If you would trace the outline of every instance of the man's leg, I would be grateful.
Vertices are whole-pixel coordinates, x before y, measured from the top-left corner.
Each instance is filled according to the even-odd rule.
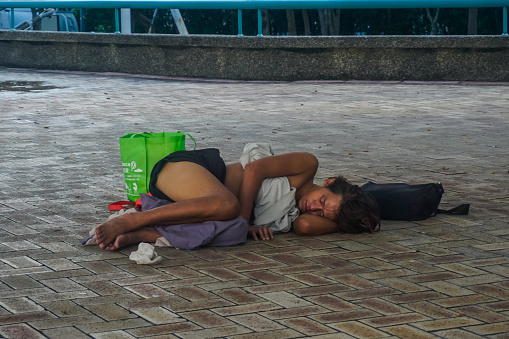
[[[125,214],[100,225],[96,229],[97,242],[102,249],[106,248],[113,243],[118,236],[130,232],[135,231],[145,226],[152,225],[172,225],[190,223],[195,223],[213,220],[230,220],[236,218],[239,214],[239,202],[235,195],[202,166],[188,162],[179,162],[177,163],[168,163],[159,174],[157,184],[158,189],[173,199],[175,203],[144,212]]]

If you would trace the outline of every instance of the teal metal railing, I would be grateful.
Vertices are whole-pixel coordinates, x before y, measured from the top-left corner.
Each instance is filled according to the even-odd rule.
[[[508,35],[507,14],[507,7],[509,7],[509,0],[103,0],[15,0],[0,0],[0,8],[115,8],[115,15],[116,33],[120,33],[119,8],[154,9],[238,9],[238,25],[239,35],[242,35],[242,9],[258,9],[258,36],[262,35],[261,9],[368,9],[391,8],[465,8],[474,7],[483,8],[494,7],[503,8],[503,35]],[[11,29],[14,29],[14,11],[11,11]]]

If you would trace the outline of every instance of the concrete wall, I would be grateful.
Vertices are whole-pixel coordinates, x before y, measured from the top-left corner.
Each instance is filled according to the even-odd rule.
[[[451,81],[509,81],[509,36],[372,36],[314,37],[265,37],[152,35],[132,34],[134,35],[18,31],[0,30],[0,65],[4,67],[133,73],[186,77],[255,80],[394,80]]]

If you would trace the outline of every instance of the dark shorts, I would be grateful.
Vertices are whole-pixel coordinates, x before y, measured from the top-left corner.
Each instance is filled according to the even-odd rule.
[[[220,156],[220,153],[218,149],[211,148],[207,149],[188,151],[177,151],[170,154],[156,163],[156,164],[152,170],[149,185],[149,191],[153,196],[173,202],[175,201],[168,197],[156,187],[157,179],[160,172],[168,162],[181,162],[183,161],[195,163],[205,168],[212,174],[222,183],[224,183],[226,168],[224,161]]]

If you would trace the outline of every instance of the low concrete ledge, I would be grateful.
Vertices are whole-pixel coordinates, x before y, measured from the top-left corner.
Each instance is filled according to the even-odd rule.
[[[383,80],[456,81],[509,81],[509,37],[503,36],[364,36],[322,37],[250,37],[193,35],[188,36],[145,34],[104,34],[13,31],[0,30],[0,65],[5,67],[147,74],[180,77],[249,80]]]

